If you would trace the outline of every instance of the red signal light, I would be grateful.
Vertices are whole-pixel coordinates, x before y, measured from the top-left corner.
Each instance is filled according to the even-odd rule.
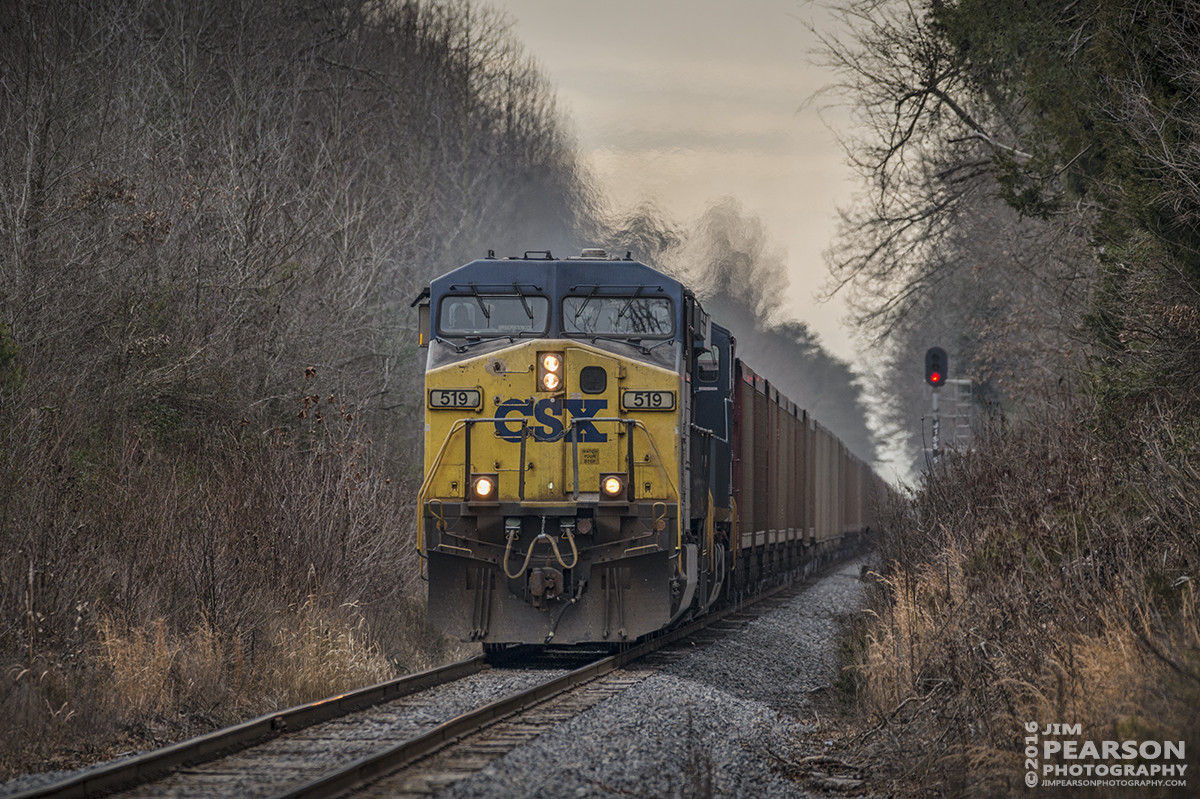
[[[948,369],[948,359],[944,348],[934,347],[927,350],[925,362],[925,378],[928,384],[935,388],[939,387],[944,380]]]

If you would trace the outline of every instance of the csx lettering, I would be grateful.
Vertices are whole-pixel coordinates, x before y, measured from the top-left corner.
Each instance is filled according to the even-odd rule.
[[[539,430],[536,426],[533,430],[536,441],[557,441],[563,437],[564,429],[561,419],[563,412],[563,401],[559,399],[545,399],[537,402],[534,406],[534,418],[545,426]]]
[[[523,424],[516,418],[509,419],[515,415],[531,418],[539,424],[524,422],[536,442],[555,442],[567,437],[569,428],[564,420],[564,413],[569,414],[580,443],[605,443],[608,435],[598,430],[590,420],[595,418],[598,412],[608,407],[608,400],[562,399],[544,399],[537,401],[529,400],[507,400],[498,405],[494,424],[497,437],[509,442],[520,442]]]

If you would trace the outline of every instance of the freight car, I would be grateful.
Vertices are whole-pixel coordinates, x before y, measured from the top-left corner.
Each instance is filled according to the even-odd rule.
[[[421,346],[426,347],[424,479],[419,496],[418,550],[429,585],[429,619],[438,630],[492,650],[514,643],[607,643],[619,647],[812,567],[870,530],[883,483],[834,436],[738,358],[731,332],[715,323],[684,284],[641,263],[586,249],[579,258],[554,259],[549,252],[528,252],[519,258],[477,260],[439,277],[419,297]]]

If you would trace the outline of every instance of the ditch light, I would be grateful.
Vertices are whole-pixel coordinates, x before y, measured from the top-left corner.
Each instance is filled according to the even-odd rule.
[[[472,474],[470,489],[470,500],[475,501],[491,502],[496,500],[498,493],[498,474],[491,473]]]
[[[624,474],[619,473],[601,474],[600,485],[600,494],[603,499],[612,500],[624,500],[626,497],[626,478]]]

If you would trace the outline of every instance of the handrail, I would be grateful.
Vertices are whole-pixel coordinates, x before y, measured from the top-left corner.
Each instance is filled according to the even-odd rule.
[[[425,497],[435,474],[439,471],[443,458],[455,433],[460,429],[467,430],[472,424],[491,422],[503,422],[508,424],[519,422],[522,426],[522,444],[524,444],[524,432],[529,422],[528,417],[513,418],[509,417],[493,417],[491,418],[464,418],[456,420],[443,440],[442,444],[418,492],[418,506],[421,520],[424,515]],[[424,527],[419,520],[417,532],[417,547],[418,553],[424,553]],[[523,457],[520,470],[523,483],[524,465]],[[467,463],[466,468],[469,473],[471,464]]]
[[[630,419],[618,417],[599,417],[580,420],[589,423],[607,422],[611,423],[624,424],[641,429],[645,434],[648,442],[657,460],[658,467],[665,476],[670,490],[678,506],[681,500],[680,492],[672,481],[670,471],[664,467],[664,460],[657,446],[654,437],[642,420],[635,418]],[[682,516],[682,509],[677,514],[677,551],[682,552],[683,525]],[[627,469],[631,483],[634,477],[634,464],[631,458],[627,456]],[[577,451],[575,451],[572,465],[573,471],[577,474],[578,470]],[[576,419],[572,417],[571,428],[575,425]]]
[[[670,489],[675,498],[679,500],[679,492],[671,479],[670,473],[663,465],[664,460],[657,446],[653,437],[643,421],[639,419],[629,419],[617,417],[596,417],[581,419],[577,421],[588,423],[603,423],[601,422],[624,424],[639,428],[645,433],[648,442],[658,460],[658,467],[665,475]],[[573,418],[568,429],[574,428],[577,419]],[[631,478],[633,463],[627,464]],[[577,468],[578,464],[573,462],[573,468]]]
[[[642,420],[617,417],[605,417],[578,419],[572,417],[566,432],[572,432],[572,467],[576,498],[578,494],[578,453],[576,429],[577,422],[596,423],[611,423],[629,425],[632,444],[632,428],[641,429],[657,461],[656,466],[664,475],[670,492],[677,504],[681,497],[652,434]],[[426,495],[455,434],[460,430],[466,430],[474,424],[502,422],[508,424],[519,422],[522,426],[522,451],[525,443],[526,433],[530,420],[526,416],[511,417],[467,418],[456,420],[445,437],[418,492],[418,506],[423,520]],[[421,555],[425,552],[424,524],[419,521],[417,527],[417,550]],[[677,513],[677,550],[682,551],[683,526],[682,513]],[[627,472],[632,483],[636,464],[627,455]],[[525,461],[522,453],[520,469],[522,486],[524,481]],[[467,463],[464,468],[469,472],[471,464]],[[522,501],[524,491],[520,491]]]

